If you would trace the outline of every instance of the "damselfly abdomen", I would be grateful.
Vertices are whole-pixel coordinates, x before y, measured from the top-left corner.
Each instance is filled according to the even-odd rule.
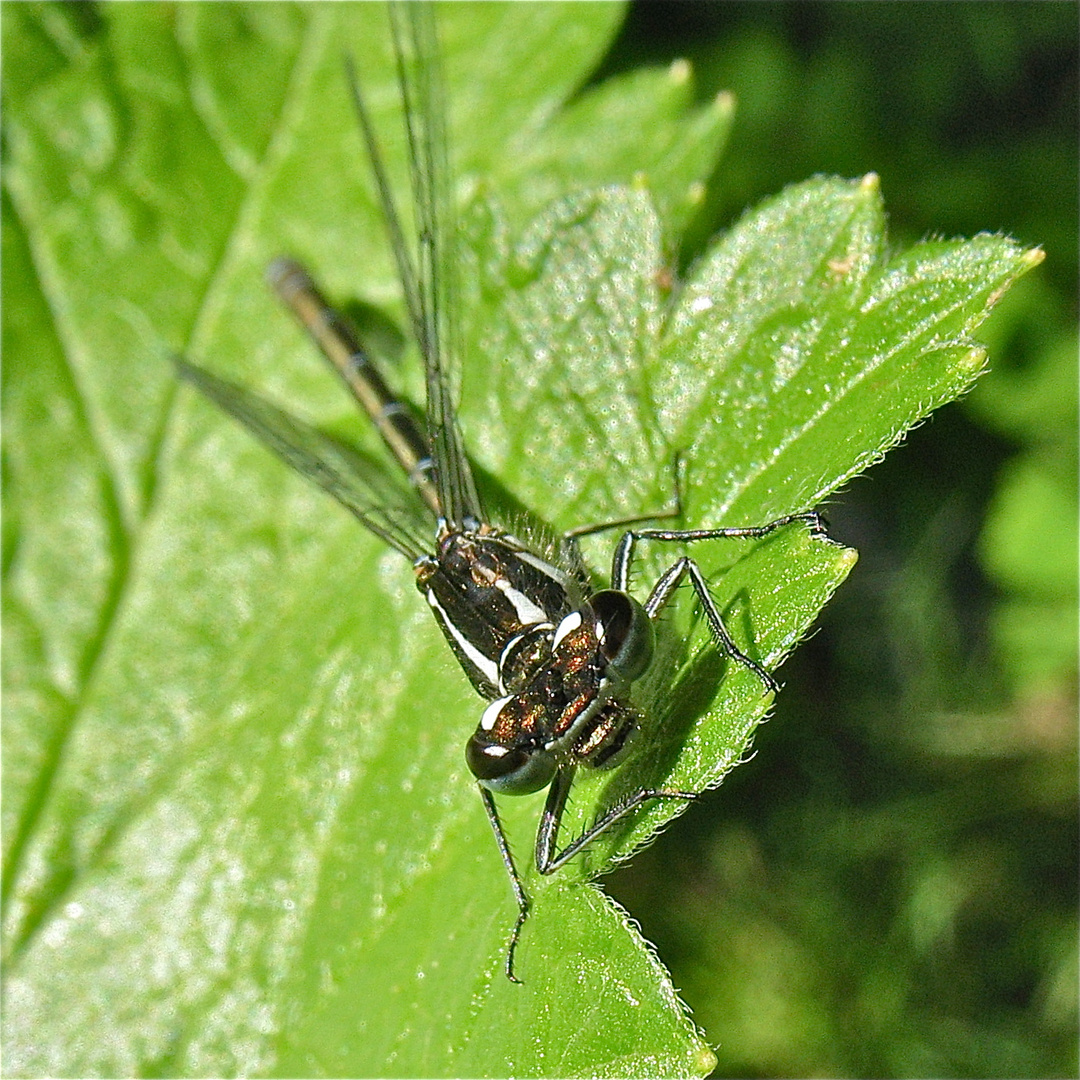
[[[623,817],[649,799],[692,799],[693,792],[645,787],[603,813],[581,836],[559,849],[560,823],[577,769],[613,766],[639,719],[628,695],[653,660],[655,622],[684,581],[691,583],[718,648],[758,676],[766,693],[776,688],[770,674],[734,644],[697,563],[685,554],[664,572],[643,602],[629,592],[631,562],[640,541],[685,543],[731,537],[760,537],[799,520],[824,533],[815,512],[789,515],[761,526],[691,530],[632,527],[641,519],[574,530],[550,551],[538,550],[486,518],[457,426],[447,371],[454,359],[453,248],[455,233],[447,187],[443,106],[433,16],[426,4],[391,6],[412,175],[416,244],[408,243],[363,98],[350,71],[354,103],[368,151],[413,331],[425,363],[426,405],[422,424],[390,390],[365,350],[298,263],[280,258],[269,268],[270,283],[317,343],[374,424],[411,485],[414,506],[388,500],[379,477],[346,447],[254,394],[180,359],[178,372],[238,420],[290,465],[336,498],[368,528],[412,562],[416,584],[460,665],[486,706],[465,750],[519,905],[506,956],[506,975],[515,982],[514,953],[530,905],[499,818],[494,795],[549,791],[536,836],[535,863],[541,875],[555,871]],[[576,550],[577,536],[618,525],[623,531],[614,551],[610,587],[595,592]]]

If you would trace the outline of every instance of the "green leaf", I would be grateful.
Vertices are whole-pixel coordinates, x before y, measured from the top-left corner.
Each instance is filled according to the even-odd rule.
[[[7,147],[4,252],[5,413],[4,1042],[9,1074],[704,1075],[712,1061],[658,962],[627,921],[586,879],[627,855],[679,808],[656,802],[551,879],[524,878],[535,905],[518,949],[519,988],[501,974],[514,903],[461,752],[480,708],[414,593],[410,568],[203,402],[179,390],[163,357],[172,349],[261,387],[317,421],[341,423],[349,406],[260,282],[265,262],[285,249],[310,261],[336,297],[402,316],[342,80],[340,49],[354,52],[397,182],[404,169],[383,13],[371,5],[115,5],[92,9],[6,5],[3,15]],[[873,182],[812,181],[750,215],[708,254],[676,297],[665,293],[664,251],[727,131],[724,109],[694,111],[668,73],[643,73],[566,101],[605,50],[619,13],[612,5],[466,5],[441,7],[458,162],[476,180],[467,215],[462,424],[492,506],[558,529],[668,505],[675,452],[682,452],[687,524],[750,524],[813,505],[976,375],[982,356],[967,338],[994,298],[1035,260],[1001,237],[923,246],[884,262],[881,208]],[[754,674],[718,658],[687,594],[661,624],[660,657],[638,695],[645,721],[629,762],[581,783],[567,817],[567,835],[641,782],[695,790],[717,783],[743,753],[769,702]],[[771,668],[792,648],[852,563],[853,554],[790,527],[757,544],[718,541],[695,549],[737,642]],[[500,802],[520,863],[527,863],[541,796]],[[676,551],[644,551],[633,586],[641,594]],[[606,534],[585,549],[601,579],[613,544]],[[417,397],[415,365],[395,374]]]

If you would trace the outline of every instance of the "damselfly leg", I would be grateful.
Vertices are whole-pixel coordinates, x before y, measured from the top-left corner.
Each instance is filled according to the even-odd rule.
[[[601,814],[581,835],[559,850],[558,835],[577,767],[605,767],[620,752],[638,718],[625,699],[633,682],[646,672],[653,655],[654,625],[684,579],[689,577],[717,647],[760,679],[766,693],[777,691],[777,683],[766,670],[738,648],[726,627],[699,565],[685,555],[662,574],[643,605],[629,593],[630,567],[638,541],[691,543],[704,540],[762,538],[790,524],[805,523],[814,535],[826,537],[823,519],[815,511],[784,516],[762,526],[688,530],[641,529],[625,531],[617,545],[613,559],[611,588],[592,594],[581,608],[569,614],[556,629],[549,660],[528,687],[490,704],[468,748],[467,759],[480,780],[484,804],[520,908],[507,948],[506,975],[514,982],[513,964],[519,938],[529,911],[529,900],[509,849],[491,791],[522,793],[543,785],[517,787],[498,774],[504,760],[516,762],[506,778],[535,771],[543,761],[542,779],[550,786],[536,836],[535,865],[541,875],[551,874],[644,803],[657,799],[692,800],[696,793],[643,787]],[[546,714],[545,742],[519,738],[538,709]]]

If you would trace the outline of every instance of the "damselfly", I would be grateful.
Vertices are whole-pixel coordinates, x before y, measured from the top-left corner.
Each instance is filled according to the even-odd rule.
[[[663,573],[643,603],[629,593],[630,568],[639,541],[686,543],[731,537],[758,538],[799,520],[824,533],[816,512],[793,514],[757,527],[689,529],[634,528],[654,515],[571,531],[553,551],[535,550],[485,517],[458,429],[447,372],[454,357],[454,228],[449,195],[441,77],[433,15],[427,4],[391,5],[391,22],[411,170],[414,230],[400,216],[367,107],[350,67],[349,83],[403,290],[411,327],[426,366],[426,409],[422,426],[389,389],[366,351],[299,264],[284,258],[270,266],[270,282],[322,350],[371,419],[412,486],[411,504],[396,499],[376,471],[338,442],[251,392],[180,359],[178,372],[247,428],[292,467],[335,497],[370,530],[412,562],[418,588],[467,677],[487,704],[466,747],[466,761],[475,778],[519,907],[506,952],[505,974],[515,983],[514,954],[530,905],[500,820],[495,796],[549,790],[534,844],[536,869],[550,875],[640,804],[657,799],[691,800],[693,792],[645,787],[601,814],[584,833],[560,849],[559,827],[577,769],[615,765],[638,719],[628,693],[653,660],[655,622],[685,580],[696,594],[717,647],[757,676],[765,693],[777,689],[772,677],[733,642],[698,564],[685,554]],[[576,545],[578,536],[617,526],[624,529],[614,551],[610,587],[594,592]]]

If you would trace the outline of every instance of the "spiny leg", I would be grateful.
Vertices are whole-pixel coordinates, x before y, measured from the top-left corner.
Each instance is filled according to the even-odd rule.
[[[501,858],[508,873],[519,908],[519,912],[511,934],[507,950],[505,968],[506,977],[512,982],[520,984],[521,980],[514,975],[513,964],[518,939],[529,910],[530,903],[513,860],[491,791],[478,784],[484,807],[493,830]]]
[[[647,614],[654,619],[669,601],[684,577],[688,576],[703,608],[714,637],[726,653],[733,659],[746,667],[759,677],[768,692],[778,692],[778,684],[764,668],[740,650],[728,632],[703,575],[696,562],[688,556],[683,556],[661,576],[644,605]]]
[[[535,856],[538,869],[543,874],[549,873],[567,860],[561,854],[554,864],[549,856],[554,849],[561,820],[575,771],[573,766],[557,771],[549,788],[536,839]],[[511,982],[522,984],[513,972],[513,963],[520,935],[530,909],[530,902],[515,866],[492,794],[487,788],[479,787],[504,865],[510,877],[519,908],[519,912],[511,933],[507,948],[505,974]]]
[[[760,538],[794,522],[806,522],[816,536],[827,536],[824,519],[815,511],[787,515],[760,526],[686,530],[645,529],[628,531],[621,538],[614,554],[612,570],[612,589],[628,591],[631,562],[637,541],[643,539],[670,542],[684,542],[728,538]],[[696,561],[685,555],[664,573],[653,589],[644,606],[650,617],[654,619],[669,601],[684,577],[688,576],[701,603],[715,638],[726,653],[758,676],[768,691],[777,691],[777,684],[764,668],[741,651],[730,636],[708,588],[707,582]]]
[[[545,875],[551,874],[564,865],[584,848],[643,803],[652,799],[672,798],[690,801],[697,797],[695,793],[670,790],[641,789],[628,799],[610,809],[582,834],[560,851],[557,850],[557,839],[562,817],[575,772],[574,765],[560,770],[551,784],[537,835],[536,850],[536,863],[538,871]]]
[[[538,872],[547,876],[563,866],[586,846],[643,803],[652,799],[671,798],[690,801],[698,797],[696,793],[668,790],[641,789],[630,798],[612,808],[583,833],[561,851],[557,851],[557,840],[563,814],[576,770],[573,764],[558,771],[549,789],[537,834],[535,855]],[[519,907],[519,912],[511,933],[507,949],[505,973],[509,980],[520,985],[522,981],[514,974],[513,967],[517,945],[531,906],[514,863],[497,811],[492,793],[480,786],[483,803],[493,830],[498,848],[511,882]]]
[[[787,525],[800,521],[808,524],[813,535],[828,538],[824,520],[818,512],[811,511],[788,515],[760,526],[683,530],[644,529],[627,531],[621,538],[614,554],[611,587],[620,591],[627,591],[629,582],[629,567],[637,541],[641,539],[671,542],[691,542],[703,540],[730,538],[761,538]]]

